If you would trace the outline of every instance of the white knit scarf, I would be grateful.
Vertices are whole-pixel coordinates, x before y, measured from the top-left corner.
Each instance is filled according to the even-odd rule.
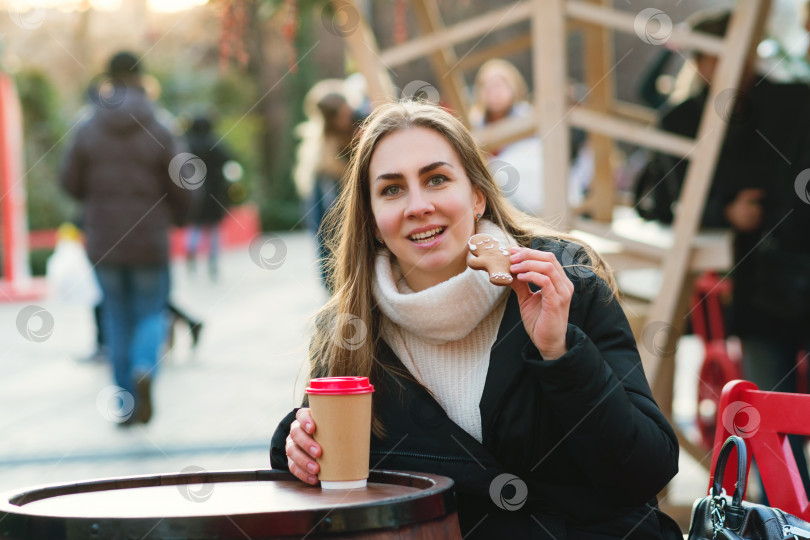
[[[376,259],[373,294],[384,315],[381,335],[412,375],[430,391],[452,420],[479,441],[483,440],[479,404],[485,383],[491,348],[495,340],[505,308],[509,288],[492,285],[486,272],[466,268],[464,272],[448,280],[422,291],[414,292],[408,285],[398,264],[388,250],[384,250]],[[477,232],[490,234],[506,246],[514,243],[492,223],[484,221],[478,223]]]
[[[458,340],[468,335],[491,311],[511,288],[491,284],[487,272],[466,268],[464,272],[423,291],[415,292],[409,287],[398,264],[388,249],[381,251],[376,257],[373,293],[383,314],[395,324],[421,337],[428,343],[437,344]],[[479,220],[475,232],[489,234],[498,240],[504,247],[516,245],[514,240],[493,223],[487,220]]]

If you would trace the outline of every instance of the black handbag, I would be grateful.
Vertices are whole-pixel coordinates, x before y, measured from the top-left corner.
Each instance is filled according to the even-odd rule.
[[[719,454],[712,483],[710,494],[694,503],[689,531],[688,540],[793,540],[810,539],[810,523],[779,509],[741,501],[745,490],[747,466],[746,447],[744,442],[739,436],[730,436],[724,444]],[[737,481],[734,493],[731,498],[721,492],[726,463],[733,448],[737,448]]]

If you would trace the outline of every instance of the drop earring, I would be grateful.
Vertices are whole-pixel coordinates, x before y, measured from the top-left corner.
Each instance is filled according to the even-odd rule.
[[[479,214],[476,214],[475,221],[476,222],[478,222],[480,220],[481,216],[480,212]]]

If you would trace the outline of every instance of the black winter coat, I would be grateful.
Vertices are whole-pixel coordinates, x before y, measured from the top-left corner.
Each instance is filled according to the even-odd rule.
[[[406,370],[389,346],[380,339],[377,358],[386,369],[374,377],[374,407],[388,433],[382,440],[372,435],[370,464],[372,468],[430,472],[451,477],[455,482],[461,528],[466,538],[644,539],[679,538],[674,528],[668,535],[661,530],[675,524],[657,509],[656,495],[678,471],[678,445],[676,437],[651,395],[630,328],[620,305],[602,280],[592,274],[582,278],[571,276],[576,289],[571,303],[567,336],[568,353],[556,360],[544,361],[524,329],[515,292],[511,292],[492,352],[480,406],[484,443],[480,443],[452,421],[424,388],[386,368]],[[271,467],[286,470],[285,442],[295,412],[282,419],[271,442]],[[554,251],[561,258],[564,246],[536,240],[532,247]]]
[[[190,152],[201,159],[206,164],[206,176],[202,186],[194,192],[190,222],[196,225],[211,225],[218,224],[223,218],[230,203],[228,192],[228,182],[224,174],[224,167],[227,162],[232,159],[230,152],[218,138],[211,133],[205,134],[197,134],[192,132],[187,135],[187,139]]]
[[[745,93],[737,95],[738,106],[731,111],[731,90],[723,93],[716,103],[707,104],[708,90],[673,108],[662,119],[662,128],[690,138],[696,136],[704,106],[711,106],[726,117],[729,124],[717,165],[701,223],[703,227],[728,227],[723,210],[745,188],[763,189],[762,222],[756,231],[735,234],[733,277],[734,289],[729,332],[742,338],[756,337],[793,343],[797,349],[805,346],[810,327],[810,193],[806,179],[810,168],[810,89],[805,83],[778,84],[760,77]],[[657,153],[641,175],[636,191],[639,215],[670,223],[673,218],[671,204],[678,200],[689,161]]]
[[[756,337],[793,343],[797,350],[806,346],[810,330],[810,205],[810,185],[807,181],[810,167],[810,89],[807,84],[775,84],[764,80],[752,90],[744,109],[746,114],[741,119],[747,129],[749,139],[743,150],[737,153],[746,157],[743,163],[745,183],[764,190],[762,222],[758,229],[750,233],[737,233],[735,237],[735,265],[732,273],[734,288],[730,328],[732,333],[743,338]]]
[[[189,191],[178,187],[170,178],[169,165],[178,152],[170,132],[156,120],[153,107],[141,88],[123,85],[116,90],[122,97],[120,102],[96,105],[93,117],[80,127],[65,157],[61,175],[61,184],[66,191],[84,204],[82,225],[87,241],[88,258],[95,264],[142,266],[162,265],[168,262],[169,251],[168,230],[172,223],[182,221],[187,215],[190,202]]]

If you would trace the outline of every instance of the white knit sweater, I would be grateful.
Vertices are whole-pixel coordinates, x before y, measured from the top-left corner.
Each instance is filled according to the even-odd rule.
[[[415,293],[408,285],[396,260],[388,250],[382,250],[376,260],[374,287],[374,295],[384,315],[382,336],[413,376],[430,391],[452,420],[480,442],[482,441],[482,430],[479,406],[489,365],[489,358],[505,309],[509,288],[491,285],[486,272],[469,269],[443,283]],[[503,246],[514,245],[514,240],[508,239],[494,224],[481,220],[477,232],[484,232],[498,238]]]

